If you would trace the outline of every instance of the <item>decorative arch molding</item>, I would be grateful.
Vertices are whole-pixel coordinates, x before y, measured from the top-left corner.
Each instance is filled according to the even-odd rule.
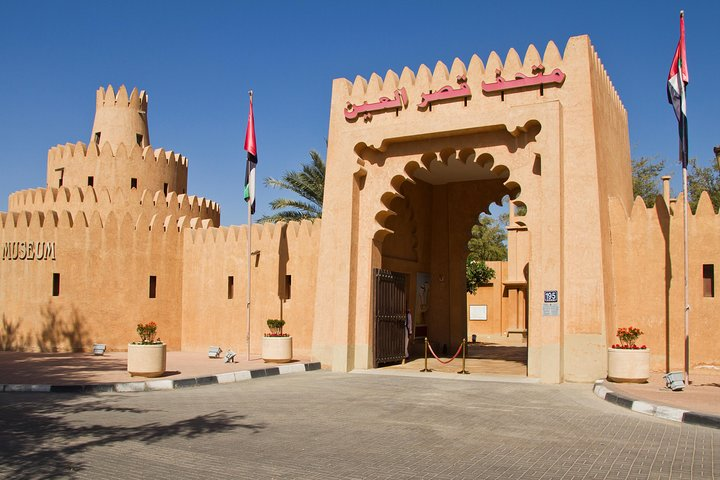
[[[432,184],[442,184],[475,180],[500,180],[511,200],[518,201],[529,208],[533,200],[529,197],[520,199],[522,191],[521,185],[531,182],[533,177],[540,176],[533,168],[538,154],[530,148],[541,129],[539,122],[529,119],[522,128],[518,127],[511,132],[504,128],[486,129],[461,134],[447,135],[441,140],[420,140],[389,144],[383,152],[360,143],[356,145],[355,151],[358,155],[356,175],[362,173],[366,182],[380,182],[384,191],[377,199],[367,199],[373,206],[369,212],[373,219],[372,237],[378,244],[395,231],[392,227],[393,219],[399,215],[399,205],[409,206],[406,201],[406,188],[412,188],[420,181]],[[489,213],[489,204],[477,213]],[[493,202],[500,206],[503,196]],[[434,149],[422,150],[432,145]],[[527,216],[522,220],[527,223]]]

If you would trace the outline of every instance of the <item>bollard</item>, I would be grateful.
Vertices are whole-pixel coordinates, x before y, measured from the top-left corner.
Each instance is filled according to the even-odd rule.
[[[461,371],[456,372],[459,374],[469,374],[470,372],[466,370],[466,344],[467,342],[465,337],[463,340],[462,346],[463,350],[462,367]]]
[[[428,368],[427,362],[428,358],[428,340],[426,336],[424,339],[424,369],[419,370],[422,372],[432,372],[432,370]]]

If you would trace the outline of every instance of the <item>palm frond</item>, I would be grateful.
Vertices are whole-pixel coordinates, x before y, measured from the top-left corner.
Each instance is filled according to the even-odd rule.
[[[311,162],[301,164],[300,171],[286,171],[279,180],[268,176],[263,183],[269,187],[287,190],[294,193],[307,201],[294,200],[285,198],[274,199],[270,204],[271,210],[282,210],[270,215],[266,215],[257,221],[262,222],[271,222],[321,218],[322,212],[325,175],[325,162],[317,151],[310,150]]]

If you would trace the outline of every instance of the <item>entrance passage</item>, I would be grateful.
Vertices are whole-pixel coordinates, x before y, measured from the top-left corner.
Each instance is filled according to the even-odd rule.
[[[374,368],[385,363],[402,361],[405,357],[407,305],[406,292],[406,274],[380,269],[374,269]]]

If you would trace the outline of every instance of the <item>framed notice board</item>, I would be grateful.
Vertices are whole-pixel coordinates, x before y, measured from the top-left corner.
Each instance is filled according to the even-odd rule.
[[[470,305],[469,310],[469,316],[471,321],[487,321],[487,305]]]

